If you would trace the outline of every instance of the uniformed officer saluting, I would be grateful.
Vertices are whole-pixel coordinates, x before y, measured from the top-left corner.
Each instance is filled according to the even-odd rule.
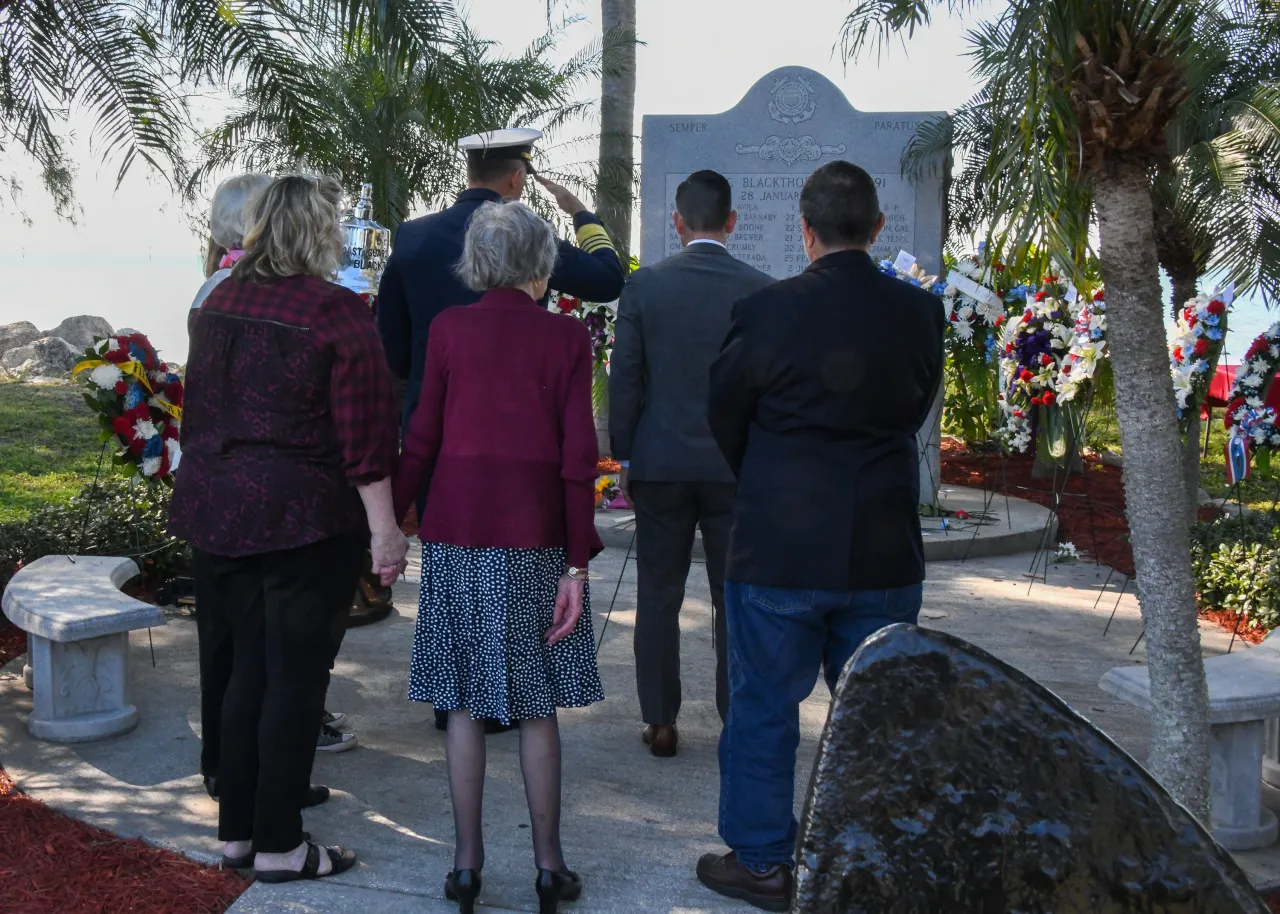
[[[533,129],[505,129],[467,137],[458,144],[467,152],[468,187],[448,210],[402,223],[380,283],[377,322],[389,363],[397,376],[408,381],[402,421],[406,424],[417,404],[425,361],[429,326],[434,317],[448,307],[473,303],[481,296],[463,285],[453,271],[461,256],[466,228],[473,213],[484,203],[517,200],[523,195],[527,177],[532,176],[554,196],[559,207],[573,219],[578,245],[562,240],[549,288],[592,302],[608,302],[618,299],[625,279],[621,262],[600,220],[565,188],[535,174],[532,164],[533,145],[543,134]]]

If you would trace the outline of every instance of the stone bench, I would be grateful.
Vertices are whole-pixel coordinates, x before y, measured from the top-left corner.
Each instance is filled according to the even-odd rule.
[[[7,618],[28,633],[28,661],[23,675],[33,692],[33,710],[28,722],[29,731],[38,738],[58,742],[78,742],[98,739],[129,731],[137,725],[138,711],[129,698],[129,631],[166,624],[159,608],[124,595],[119,588],[139,571],[130,558],[55,555],[42,558],[19,570],[6,586],[1,604]]]
[[[1204,660],[1210,702],[1212,831],[1216,839],[1229,850],[1247,850],[1270,846],[1277,837],[1277,817],[1262,805],[1262,774],[1266,721],[1280,716],[1280,642],[1270,636],[1260,645]],[[1142,708],[1151,710],[1149,671],[1145,665],[1113,668],[1101,678],[1100,687],[1111,695]]]

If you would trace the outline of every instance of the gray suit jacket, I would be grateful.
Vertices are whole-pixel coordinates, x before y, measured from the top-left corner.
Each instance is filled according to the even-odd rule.
[[[614,459],[630,461],[629,478],[643,481],[732,483],[736,480],[710,431],[707,419],[710,367],[719,354],[730,324],[734,303],[772,283],[774,278],[732,257],[722,246],[699,242],[662,261],[633,273],[620,298],[610,365],[609,390],[609,425]]]

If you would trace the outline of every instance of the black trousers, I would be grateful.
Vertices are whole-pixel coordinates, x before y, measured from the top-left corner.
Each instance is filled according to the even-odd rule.
[[[219,838],[224,841],[253,840],[256,851],[271,853],[289,852],[301,843],[302,803],[309,780],[329,679],[367,546],[362,537],[342,536],[288,550],[238,558],[224,557],[194,549],[193,564],[198,612],[210,615],[202,626],[231,633],[231,671],[221,707],[221,747],[219,763]]]
[[[686,482],[651,482],[635,480],[629,484],[636,515],[636,556],[638,579],[637,615],[634,636],[637,684],[643,722],[652,725],[674,725],[681,706],[679,617],[692,558],[695,528],[701,529],[714,612],[713,634],[716,657],[716,707],[723,721],[727,716],[729,695],[727,677],[724,575],[735,490],[735,484]]]

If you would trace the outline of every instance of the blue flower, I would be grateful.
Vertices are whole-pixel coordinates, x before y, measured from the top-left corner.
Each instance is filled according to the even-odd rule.
[[[1102,331],[1097,329],[1090,330],[1090,337],[1091,341],[1096,341],[1102,339],[1103,335]]]
[[[1210,340],[1217,341],[1221,340],[1224,334],[1221,330],[1214,328],[1210,328],[1205,334]]]
[[[1209,314],[1202,319],[1202,322],[1212,327],[1217,327],[1220,323],[1220,319],[1218,315],[1213,314]]]
[[[1198,323],[1191,329],[1192,334],[1197,337],[1201,337],[1205,333],[1203,326]]]
[[[979,242],[977,251],[979,256],[980,257],[984,256],[987,248],[987,243],[983,241]]]
[[[125,397],[125,409],[132,409],[146,400],[146,394],[141,385],[133,381],[129,381]]]
[[[948,285],[944,281],[938,280],[933,283],[930,290],[933,294],[941,297],[944,293]]]
[[[1207,361],[1203,360],[1198,360],[1195,366],[1194,371],[1198,373],[1206,373],[1209,369],[1209,365]]]
[[[163,454],[164,448],[164,439],[158,434],[147,440],[143,450],[143,457],[159,457]]]

